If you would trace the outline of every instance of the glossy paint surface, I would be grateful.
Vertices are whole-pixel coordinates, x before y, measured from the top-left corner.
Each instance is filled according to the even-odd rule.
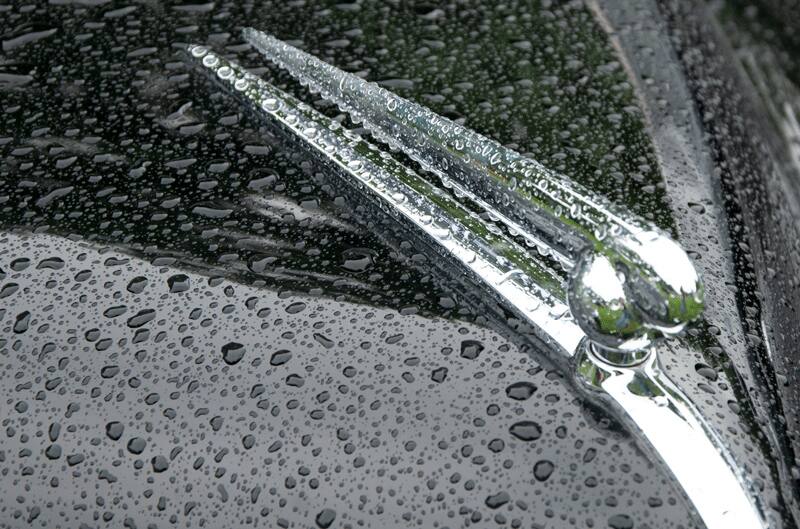
[[[682,497],[627,431],[570,385],[567,372],[517,337],[514,321],[490,325],[476,293],[429,264],[430,256],[389,223],[369,222],[354,199],[331,192],[323,171],[193,76],[177,51],[191,41],[209,42],[288,90],[303,92],[261,61],[238,37],[241,26],[257,26],[432,108],[581,181],[674,233],[681,215],[712,226],[689,195],[673,209],[626,71],[593,11],[580,5],[475,2],[442,7],[424,3],[318,2],[166,4],[101,2],[5,3],[0,8],[3,62],[0,68],[0,215],[3,231],[0,290],[3,417],[0,471],[4,483],[0,525],[53,527],[123,523],[219,527],[228,525],[409,527],[433,521],[444,527],[474,525],[570,527],[689,527],[694,524]],[[735,348],[720,317],[701,325],[692,339],[704,344],[704,354],[687,357],[679,343],[671,345],[666,366],[724,436],[776,511],[782,509],[775,474],[747,407],[738,403]],[[722,259],[689,229],[679,233],[705,266]],[[351,126],[337,110],[310,99],[311,104]]]

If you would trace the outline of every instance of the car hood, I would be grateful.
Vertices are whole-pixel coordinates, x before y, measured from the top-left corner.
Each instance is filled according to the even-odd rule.
[[[491,523],[541,527],[697,527],[692,509],[666,468],[641,449],[642,441],[575,385],[570,373],[504,319],[488,316],[482,294],[465,286],[457,271],[438,271],[427,254],[385,218],[363,219],[356,199],[333,192],[322,169],[194,75],[178,53],[189,40],[207,42],[289,91],[303,93],[287,76],[265,66],[238,36],[240,26],[260,27],[518,150],[673,232],[691,253],[705,277],[709,301],[705,319],[664,351],[665,368],[721,437],[768,506],[773,524],[791,527],[797,510],[795,449],[782,424],[798,424],[790,350],[798,329],[792,320],[796,253],[783,252],[797,216],[764,206],[781,203],[770,183],[781,149],[762,149],[740,112],[758,113],[758,98],[725,98],[746,84],[726,60],[728,51],[700,52],[723,38],[702,30],[711,19],[702,8],[672,2],[634,7],[612,1],[532,5],[468,2],[443,8],[422,2],[289,2],[264,5],[69,3],[5,9],[2,25],[0,157],[0,315],[5,374],[0,379],[8,410],[0,470],[11,485],[1,494],[0,520],[31,520],[46,526],[121,519],[139,526],[169,523],[299,526],[461,526]],[[336,108],[314,100],[316,108],[347,123]]]

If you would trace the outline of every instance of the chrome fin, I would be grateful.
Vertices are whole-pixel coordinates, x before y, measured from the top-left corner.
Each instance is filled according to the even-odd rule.
[[[246,27],[242,36],[269,60],[285,70],[309,89],[332,101],[381,141],[401,151],[439,177],[445,186],[454,188],[494,214],[514,232],[519,234],[532,246],[543,247],[566,268],[574,271],[569,292],[569,303],[582,328],[597,342],[608,348],[633,351],[640,349],[656,338],[677,333],[702,313],[704,299],[702,283],[691,260],[683,249],[653,225],[632,215],[575,182],[500,144],[381,87],[335,67],[260,31]],[[613,293],[588,280],[596,275],[615,283]],[[607,270],[612,270],[617,279],[608,278]],[[598,318],[597,307],[601,305],[605,309]]]

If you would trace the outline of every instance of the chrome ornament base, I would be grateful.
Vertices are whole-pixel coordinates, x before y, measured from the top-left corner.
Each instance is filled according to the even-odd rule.
[[[575,359],[575,371],[579,381],[599,398],[618,410],[631,429],[644,437],[652,451],[657,454],[685,492],[708,529],[747,529],[768,527],[750,484],[746,484],[732,457],[716,434],[706,423],[688,399],[668,378],[659,365],[657,346],[650,348],[637,365],[621,366],[611,363],[595,345],[586,341]]]

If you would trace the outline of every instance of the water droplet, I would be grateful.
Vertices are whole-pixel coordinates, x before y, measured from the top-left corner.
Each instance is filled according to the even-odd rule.
[[[528,442],[533,441],[541,437],[542,431],[538,423],[526,420],[518,422],[512,425],[509,431],[512,435],[520,440]]]
[[[280,107],[280,103],[277,99],[273,98],[266,98],[262,103],[262,108],[267,111],[272,112],[277,111]]]
[[[228,66],[221,66],[217,72],[218,77],[221,79],[226,80],[230,78],[233,74],[233,70]]]
[[[234,365],[241,361],[245,353],[245,349],[243,345],[239,343],[234,342],[230,342],[222,347],[222,351],[223,359],[228,365]]]
[[[19,334],[23,333],[27,331],[31,320],[31,315],[29,311],[24,311],[17,315],[13,328],[13,332]]]
[[[529,382],[523,381],[521,382],[513,383],[506,388],[506,393],[509,398],[516,400],[527,400],[533,395],[536,390],[536,386]]]
[[[124,432],[124,425],[119,422],[114,421],[106,424],[106,434],[110,439],[115,441],[119,440],[122,436]]]
[[[336,517],[336,512],[332,509],[326,508],[317,514],[315,521],[317,525],[320,529],[327,529],[331,526],[334,521]]]
[[[138,437],[134,437],[128,442],[127,447],[128,451],[133,454],[138,455],[142,453],[146,447],[147,443],[143,438]]]
[[[127,284],[127,290],[132,293],[137,294],[142,293],[148,283],[148,278],[140,276],[134,278]]]
[[[608,525],[613,529],[633,529],[634,526],[633,521],[628,515],[622,514],[618,514],[609,518]]]
[[[479,354],[483,351],[484,347],[482,343],[474,340],[464,340],[461,344],[461,350],[460,357],[468,359],[473,360],[477,358]]]
[[[18,272],[25,270],[30,264],[30,259],[26,258],[20,258],[11,260],[10,267],[13,271]]]
[[[550,476],[554,470],[554,466],[553,463],[547,460],[542,460],[537,462],[534,466],[534,474],[535,478],[539,481],[546,481]]]
[[[152,467],[154,472],[158,473],[162,473],[168,469],[169,465],[167,458],[161,455],[159,455],[152,458],[151,461]]]
[[[510,501],[510,497],[508,493],[504,491],[495,494],[487,497],[485,501],[486,505],[491,509],[496,509],[506,504]]]
[[[171,276],[167,279],[167,283],[171,293],[178,293],[188,291],[190,287],[190,281],[188,276],[184,274],[178,274]]]
[[[272,354],[270,361],[271,366],[279,366],[284,364],[288,362],[292,357],[292,353],[287,350],[280,350]]]
[[[446,379],[448,371],[447,367],[440,367],[433,370],[431,375],[431,379],[435,382],[440,383]]]
[[[135,315],[128,319],[127,323],[128,327],[133,328],[138,328],[148,323],[154,319],[156,314],[155,310],[151,309],[143,309]]]
[[[302,387],[305,382],[304,378],[299,375],[295,374],[290,374],[286,379],[286,384],[293,387]]]

